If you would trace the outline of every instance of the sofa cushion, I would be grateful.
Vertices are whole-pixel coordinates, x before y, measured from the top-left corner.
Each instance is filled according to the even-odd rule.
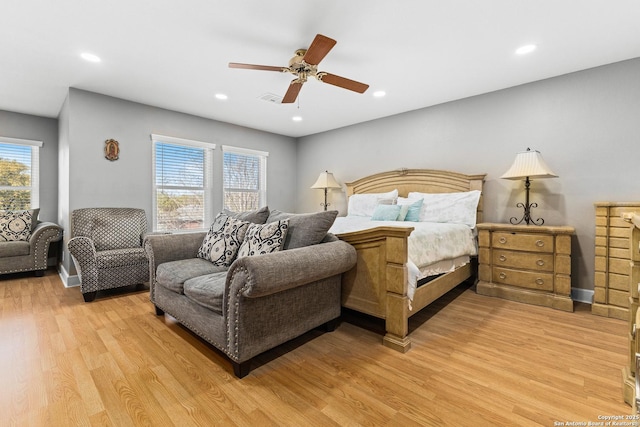
[[[221,315],[222,309],[226,277],[226,272],[218,272],[193,278],[184,282],[184,293],[188,298],[201,305]]]
[[[92,219],[90,236],[94,243],[96,250],[100,251],[124,248],[138,248],[142,247],[142,235],[144,232],[143,226],[137,213],[116,213],[106,216],[97,216]]]
[[[272,210],[266,223],[288,219],[289,221],[287,233],[283,249],[290,249],[312,245],[320,243],[326,235],[329,229],[333,224],[338,213],[336,210],[314,213],[296,214],[283,212],[276,210]]]
[[[192,278],[209,274],[227,271],[227,267],[217,266],[206,260],[199,258],[190,258],[188,259],[180,260],[163,263],[157,266],[156,273],[156,283],[162,286],[177,293],[183,293],[184,289],[184,283],[188,280]]]
[[[25,241],[12,241],[8,242],[0,241],[0,257],[4,258],[8,257],[29,255],[30,251],[30,243]]]
[[[239,248],[243,241],[249,222],[233,218],[223,213],[219,213],[212,224],[199,249],[197,256],[210,261],[217,266],[230,266],[235,259]]]
[[[270,212],[268,206],[266,206],[259,209],[250,211],[240,212],[232,212],[228,210],[225,210],[224,213],[233,218],[258,224],[264,224],[269,216]]]
[[[238,252],[238,258],[258,255],[276,252],[282,249],[287,234],[288,224],[289,220],[276,221],[262,225],[256,224],[251,224],[248,229],[243,242]]]
[[[130,266],[148,263],[147,257],[144,248],[125,248],[123,249],[117,249],[101,251],[96,253],[96,264],[99,269],[108,269],[116,267],[121,267]]]
[[[39,209],[33,210],[3,211],[0,215],[0,241],[4,241],[8,242],[13,241],[28,241],[31,236],[32,230],[37,222],[37,217]]]

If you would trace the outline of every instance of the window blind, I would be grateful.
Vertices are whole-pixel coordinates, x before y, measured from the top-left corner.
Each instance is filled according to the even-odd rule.
[[[39,208],[39,149],[43,145],[42,141],[37,141],[3,137],[0,137],[0,210]]]
[[[227,146],[223,146],[223,176],[224,208],[234,212],[254,210],[266,205],[266,159],[269,153],[259,151]]]
[[[200,142],[153,135],[154,163],[154,229],[160,231],[191,230],[204,230],[212,220],[210,186],[211,188],[212,150],[216,146]]]

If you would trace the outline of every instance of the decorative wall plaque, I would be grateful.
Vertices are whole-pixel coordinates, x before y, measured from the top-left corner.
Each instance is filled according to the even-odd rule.
[[[104,147],[105,154],[105,158],[111,161],[114,161],[119,159],[119,142],[113,139],[109,139],[105,141],[105,149]]]

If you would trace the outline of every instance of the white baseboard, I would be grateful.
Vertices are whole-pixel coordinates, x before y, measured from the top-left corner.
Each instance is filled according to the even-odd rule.
[[[65,288],[75,287],[80,286],[80,278],[76,275],[70,276],[66,270],[63,264],[59,264],[58,272],[62,282]]]
[[[593,300],[594,290],[583,289],[577,288],[571,288],[571,296],[572,300],[589,304],[592,304]]]

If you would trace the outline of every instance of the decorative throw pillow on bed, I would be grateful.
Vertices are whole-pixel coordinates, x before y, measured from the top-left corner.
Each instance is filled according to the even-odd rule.
[[[248,228],[244,239],[238,252],[238,258],[266,254],[282,250],[287,233],[289,220],[285,219],[280,221],[271,222],[263,225],[257,224],[251,224]]]
[[[290,249],[318,244],[324,239],[334,222],[338,212],[335,210],[312,213],[296,214],[272,210],[268,219],[267,223],[289,219],[288,229],[283,249]]]
[[[347,215],[352,216],[362,216],[371,217],[376,207],[380,204],[395,204],[398,197],[398,193],[397,189],[390,192],[384,193],[355,194],[349,197]]]
[[[220,266],[230,266],[235,259],[238,251],[245,237],[245,234],[250,223],[230,217],[223,213],[219,213],[216,217],[207,234],[204,239],[197,256],[210,261],[215,265]]]
[[[401,207],[400,213],[398,217],[398,221],[405,221],[420,222],[420,214],[423,203],[423,199],[417,199],[419,200],[398,197],[398,203]]]
[[[397,221],[401,210],[401,205],[391,205],[379,204],[375,209],[371,218],[371,220],[386,221]]]
[[[0,213],[0,241],[28,241],[31,236],[32,230],[37,222],[37,217],[40,209],[33,209],[35,210],[5,211]]]

